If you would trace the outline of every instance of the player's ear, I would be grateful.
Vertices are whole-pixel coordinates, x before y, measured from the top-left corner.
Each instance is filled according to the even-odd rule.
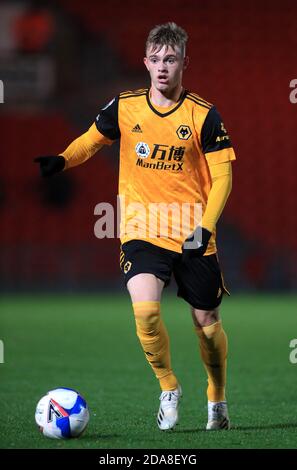
[[[189,63],[189,56],[185,56],[184,58],[184,62],[183,66],[184,70],[188,67]]]
[[[146,57],[145,56],[143,60],[146,67],[149,72],[148,62],[148,58]]]

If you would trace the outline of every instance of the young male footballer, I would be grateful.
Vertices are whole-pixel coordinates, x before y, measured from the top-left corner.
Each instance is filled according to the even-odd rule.
[[[147,39],[144,63],[150,75],[151,83],[150,88],[120,93],[100,111],[94,123],[86,132],[71,143],[64,152],[56,156],[44,156],[34,159],[39,163],[42,176],[46,177],[85,162],[105,145],[109,145],[120,138],[120,157],[119,194],[124,202],[121,206],[121,248],[120,263],[132,302],[136,325],[136,331],[146,358],[160,383],[161,392],[157,423],[161,430],[173,429],[178,421],[178,406],[182,393],[182,388],[172,368],[168,335],[160,314],[160,304],[163,288],[167,286],[173,273],[178,287],[178,295],[189,304],[200,348],[201,357],[208,376],[207,396],[208,400],[208,415],[207,430],[230,429],[225,391],[226,377],[227,339],[219,313],[219,306],[226,291],[216,253],[215,228],[231,190],[232,178],[231,161],[235,160],[234,151],[221,117],[215,107],[195,93],[186,90],[182,84],[183,73],[189,62],[186,52],[187,32],[172,22],[153,27]],[[171,209],[166,237],[157,226],[157,234],[151,229],[152,209],[155,204]],[[179,230],[183,218],[182,210],[191,206],[201,207],[202,215],[198,224],[194,211],[188,211],[186,230]],[[160,228],[164,220],[164,213],[160,212],[158,218]],[[141,227],[140,234],[134,230],[136,226]],[[136,211],[140,207],[145,210]]]

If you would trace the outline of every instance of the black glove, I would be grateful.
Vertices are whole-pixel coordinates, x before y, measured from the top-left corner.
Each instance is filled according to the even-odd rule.
[[[212,235],[212,233],[207,230],[207,229],[199,227],[199,230],[201,230],[201,239],[202,240],[193,242],[195,232],[186,239],[184,243],[188,242],[192,242],[193,245],[192,248],[186,248],[183,244],[182,251],[182,257],[183,261],[185,261],[194,257],[199,257],[203,256],[207,249],[208,244],[210,239]],[[198,235],[196,237],[198,240]]]
[[[63,170],[65,166],[65,158],[62,156],[41,156],[34,159],[34,162],[40,164],[40,172],[42,177],[48,177],[53,175]]]

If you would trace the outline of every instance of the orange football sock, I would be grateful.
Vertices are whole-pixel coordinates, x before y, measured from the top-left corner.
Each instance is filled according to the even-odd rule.
[[[208,400],[215,402],[224,401],[225,399],[226,374],[227,360],[227,351],[228,347],[226,334],[222,327],[221,321],[218,321],[209,326],[200,328],[201,327],[194,327],[199,338],[200,354],[206,370],[208,378],[208,385],[207,392]]]
[[[146,357],[152,368],[160,384],[161,390],[175,390],[178,386],[178,382],[172,371],[171,366],[169,342],[168,334],[160,315],[160,302],[154,301],[145,301],[133,303],[133,307],[136,324],[136,331]]]

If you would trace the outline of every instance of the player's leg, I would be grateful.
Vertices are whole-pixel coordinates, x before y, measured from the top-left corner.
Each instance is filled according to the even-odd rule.
[[[121,267],[124,273],[126,284],[132,300],[137,334],[147,359],[159,381],[162,392],[160,398],[160,405],[157,420],[160,430],[172,429],[178,421],[178,401],[182,394],[177,379],[172,370],[168,335],[160,313],[160,302],[163,288],[169,283],[172,271],[173,259],[176,254],[141,240],[133,240],[123,244],[120,257]]]
[[[209,401],[214,402],[218,402],[225,401],[226,371],[227,343],[227,337],[223,328],[221,320],[219,316],[219,309],[208,310],[196,309],[191,306],[191,311],[196,333],[199,339],[199,346],[201,357],[207,373],[208,379],[207,396]]]
[[[226,381],[227,353],[227,337],[222,325],[218,308],[211,310],[194,309],[192,306],[191,311],[195,329],[199,339],[199,344],[200,354],[207,373],[208,379],[207,395],[208,399],[208,421],[206,430],[230,429],[230,424],[225,393]]]
[[[136,331],[147,360],[151,366],[156,376],[159,381],[161,390],[165,391],[175,390],[178,385],[177,379],[172,371],[171,364],[169,341],[168,334],[160,313],[160,304],[164,281],[149,273],[141,273],[131,278],[127,284],[127,288],[130,294],[132,302],[136,325]]]
[[[201,357],[207,372],[208,378],[208,383],[207,394],[209,402],[209,409],[214,411],[209,417],[209,421],[217,421],[207,425],[207,429],[221,429],[229,427],[229,422],[227,414],[227,407],[225,397],[226,373],[227,338],[222,326],[218,308],[222,299],[223,293],[227,292],[223,283],[220,267],[216,255],[205,256],[188,259],[186,262],[181,259],[175,266],[174,273],[178,286],[178,295],[185,299],[192,307],[192,314],[196,331],[198,338]],[[212,419],[218,416],[216,411],[219,411],[220,416],[220,420]]]
[[[136,331],[147,360],[151,366],[156,376],[159,381],[162,392],[160,398],[160,404],[157,419],[158,426],[162,430],[172,429],[177,424],[178,418],[178,402],[181,395],[181,391],[177,379],[172,370],[168,334],[160,314],[160,306],[161,296],[164,285],[164,281],[158,279],[155,275],[147,273],[141,273],[134,276],[128,281],[127,286],[132,301],[136,325]]]

